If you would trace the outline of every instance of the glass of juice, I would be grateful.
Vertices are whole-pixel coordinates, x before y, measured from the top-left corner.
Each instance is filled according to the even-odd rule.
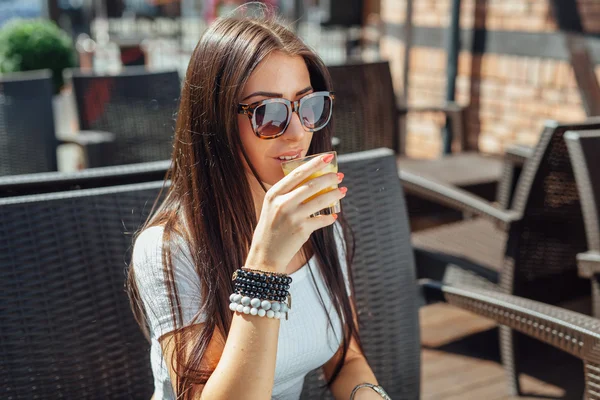
[[[300,184],[303,184],[310,180],[328,173],[338,173],[337,154],[335,151],[331,151],[283,162],[281,165],[285,176],[287,175],[296,168],[316,157],[322,156],[326,154],[333,154],[334,156],[333,160],[326,166],[310,176]],[[327,215],[341,212],[340,202],[336,201],[335,203],[324,209],[310,216],[312,217],[320,215]],[[321,191],[305,200],[303,203],[307,203],[318,196],[337,189],[338,185],[337,184]]]

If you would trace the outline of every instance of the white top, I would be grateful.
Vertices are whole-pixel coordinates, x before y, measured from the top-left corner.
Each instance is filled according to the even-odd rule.
[[[293,297],[293,308],[289,313],[289,320],[281,320],[280,325],[275,375],[272,399],[295,400],[300,397],[305,376],[308,372],[321,366],[331,359],[341,344],[342,334],[340,320],[334,309],[323,278],[317,266],[316,258],[314,255],[307,263],[291,275],[293,279],[289,290]],[[135,244],[133,255],[133,266],[138,287],[148,318],[151,340],[151,363],[155,387],[154,400],[175,400],[174,393],[158,339],[163,335],[174,330],[162,265],[162,227],[150,227],[140,234]],[[198,315],[201,294],[199,280],[194,270],[189,250],[181,245],[172,251],[175,284],[178,290],[184,322],[182,326],[205,321],[205,315]],[[340,224],[336,221],[334,228],[336,243],[348,294],[351,294],[347,273],[344,243]],[[327,315],[320,301],[319,292],[331,318],[334,329],[329,325]],[[316,284],[311,277],[311,270],[314,276]]]

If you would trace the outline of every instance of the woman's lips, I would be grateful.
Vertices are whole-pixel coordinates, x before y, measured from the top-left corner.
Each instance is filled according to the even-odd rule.
[[[286,152],[282,153],[275,157],[287,156],[290,156],[301,155],[303,149],[293,149],[295,150],[290,150]]]
[[[274,157],[275,160],[279,162],[290,161],[294,159],[301,158],[302,156],[302,150],[298,150],[296,151],[292,151],[284,153],[276,157]],[[278,157],[283,157],[285,156],[296,156],[292,159],[288,160],[283,160]]]

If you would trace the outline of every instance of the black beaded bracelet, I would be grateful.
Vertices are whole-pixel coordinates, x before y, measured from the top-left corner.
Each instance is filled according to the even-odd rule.
[[[282,295],[280,294],[267,293],[258,291],[254,291],[251,289],[234,287],[234,292],[239,294],[253,298],[257,298],[267,300],[284,302],[289,295],[289,292]]]
[[[281,285],[263,282],[255,282],[247,281],[246,278],[238,278],[234,284],[234,290],[238,293],[251,297],[264,298],[262,299],[282,301],[289,295],[288,288],[289,290],[289,285]]]
[[[276,274],[262,271],[243,269],[239,269],[234,272],[232,279],[234,283],[234,292],[254,298],[260,298],[275,301],[284,301],[289,295],[289,289],[292,278],[284,274]]]

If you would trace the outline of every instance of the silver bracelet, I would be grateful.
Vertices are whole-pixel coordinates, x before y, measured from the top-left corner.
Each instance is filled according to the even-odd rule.
[[[382,399],[388,400],[392,400],[389,396],[381,386],[368,383],[364,383],[357,385],[352,391],[350,396],[350,400],[353,400],[357,391],[362,388],[367,387],[371,389],[380,395]]]

